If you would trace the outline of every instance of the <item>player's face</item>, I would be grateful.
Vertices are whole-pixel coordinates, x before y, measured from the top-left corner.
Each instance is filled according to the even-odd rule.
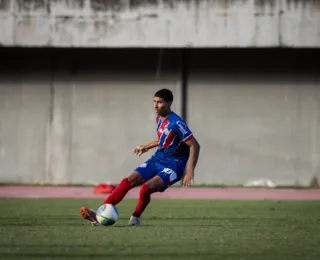
[[[161,98],[157,97],[154,97],[153,101],[154,107],[156,114],[162,116],[162,115],[166,115],[170,110],[170,104]]]

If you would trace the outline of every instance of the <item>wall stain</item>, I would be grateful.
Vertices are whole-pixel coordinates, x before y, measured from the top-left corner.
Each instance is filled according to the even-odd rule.
[[[255,0],[254,3],[255,1],[255,6],[262,7],[266,6],[270,6],[271,8],[275,8],[278,1],[279,0]]]
[[[46,5],[46,1],[44,0],[16,0],[17,5],[18,9],[18,11],[23,11],[27,12],[34,11],[45,10],[46,12],[47,8]]]
[[[54,3],[54,2],[57,3],[59,2],[60,4],[61,2],[65,4],[64,5],[70,8],[81,9],[83,9],[85,5],[85,1],[87,0],[50,0],[47,2]]]
[[[305,8],[311,5],[311,6],[315,8],[319,11],[320,9],[320,1],[318,0],[286,0],[288,6],[293,8],[296,9],[300,6],[302,5],[303,8]]]
[[[19,11],[25,11],[25,12],[41,10],[47,10],[48,6],[59,3],[68,7],[76,9],[78,8],[83,9],[87,0],[10,0],[0,0],[0,10],[9,10],[11,1],[16,1],[17,5]],[[160,4],[160,0],[129,0],[125,1],[115,0],[90,0],[90,7],[96,12],[101,12],[110,10],[119,11],[123,9],[127,4],[132,9],[147,5],[149,6],[151,5],[156,6]],[[227,9],[232,6],[240,2],[245,3],[252,0],[162,0],[163,4],[171,9],[175,8],[179,4],[185,4],[188,6],[193,3],[199,6],[201,2],[206,2],[210,5],[214,5],[219,7],[223,9]],[[320,11],[320,0],[285,0],[290,8],[297,9],[300,5],[304,8],[310,6],[310,5]],[[275,9],[277,4],[280,0],[254,0],[254,3],[257,8],[261,8],[260,10],[267,6],[271,8],[271,9]]]
[[[163,0],[163,5],[170,8],[170,9],[174,9],[175,6],[175,2],[177,1],[171,0]]]
[[[276,10],[278,0],[255,0],[254,2],[256,11],[255,15],[256,17],[263,16],[273,16],[277,15],[277,8]]]
[[[92,10],[96,12],[115,11],[120,11],[125,8],[123,7],[125,6],[122,1],[116,0],[91,0],[90,2],[90,6]]]
[[[0,11],[4,11],[5,12],[10,10],[10,0],[0,0]]]
[[[129,0],[129,7],[132,9],[140,7],[146,5],[152,5],[157,6],[159,4],[158,0]]]

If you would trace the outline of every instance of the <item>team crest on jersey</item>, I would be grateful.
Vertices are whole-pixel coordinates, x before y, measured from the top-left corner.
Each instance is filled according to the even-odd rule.
[[[147,167],[147,163],[143,163],[138,167],[145,168]]]
[[[167,135],[169,134],[169,132],[168,128],[165,128],[163,132]]]

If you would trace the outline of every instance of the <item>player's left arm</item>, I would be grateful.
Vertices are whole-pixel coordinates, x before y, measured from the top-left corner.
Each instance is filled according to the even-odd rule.
[[[196,167],[198,160],[200,152],[200,145],[196,138],[192,135],[191,137],[184,141],[191,149],[190,148],[189,161],[189,166],[185,175],[183,182],[183,186],[186,187],[194,180],[194,171]]]
[[[181,122],[183,121],[179,121],[174,125],[173,129],[181,138],[183,142],[187,144],[191,149],[190,148],[189,161],[189,166],[185,175],[183,182],[183,184],[185,187],[189,185],[192,180],[193,182],[194,176],[194,171],[196,167],[198,160],[200,152],[200,145],[199,143],[192,132],[186,124],[187,123]]]

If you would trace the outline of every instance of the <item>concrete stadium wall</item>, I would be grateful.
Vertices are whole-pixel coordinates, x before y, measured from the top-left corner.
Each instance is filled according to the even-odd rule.
[[[179,0],[110,0],[106,1],[90,0],[0,0],[0,45],[9,46],[99,47],[244,47],[320,47],[320,2],[315,0]]]
[[[312,67],[312,60],[307,60],[304,54],[300,58],[293,55],[279,53],[270,58],[257,56],[252,59],[245,55],[234,55],[230,52],[224,63],[218,63],[223,57],[201,53],[192,56],[189,83],[188,122],[196,133],[203,146],[201,159],[197,171],[198,175],[197,179],[203,183],[230,184],[243,184],[257,180],[270,180],[277,185],[296,185],[309,186],[313,181],[313,177],[320,179],[320,70]],[[312,59],[317,59],[316,54]]]
[[[158,88],[167,87],[174,91],[175,97],[173,109],[182,114],[181,77],[181,50],[166,50],[161,57],[157,50],[108,50],[2,49],[0,72],[0,182],[80,183],[117,182],[149,157],[150,153],[139,158],[131,154],[134,146],[148,142],[156,137],[154,113],[152,107],[152,96]],[[319,51],[291,50],[283,54],[283,50],[188,50],[185,67],[187,67],[187,122],[202,145],[201,155],[196,172],[196,182],[210,184],[241,184],[258,179],[269,179],[278,185],[309,185],[313,177],[320,178],[320,88]]]
[[[105,181],[117,183],[119,179],[131,173],[143,160],[132,153],[134,147],[157,138],[155,118],[152,99],[156,90],[165,87],[171,89],[175,95],[174,110],[180,111],[180,93],[179,72],[173,61],[168,69],[162,67],[158,73],[158,57],[156,52],[152,56],[126,55],[126,51],[120,54],[100,51],[89,54],[82,58],[81,52],[70,54],[69,49],[57,54],[47,51],[28,51],[7,56],[7,63],[2,66],[0,74],[0,116],[1,120],[0,137],[0,181],[5,182],[76,183],[94,183]]]

